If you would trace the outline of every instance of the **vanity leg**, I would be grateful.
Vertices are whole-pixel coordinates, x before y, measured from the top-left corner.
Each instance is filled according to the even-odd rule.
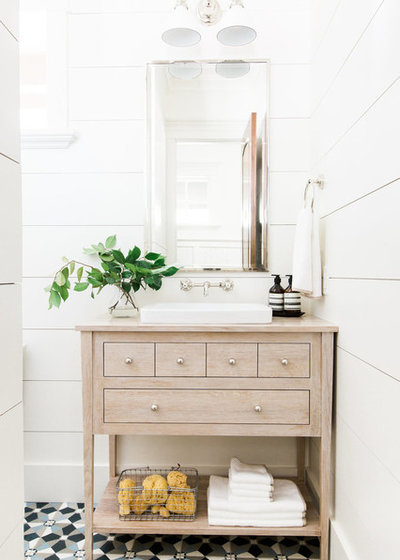
[[[117,473],[116,464],[117,442],[117,436],[115,435],[109,435],[109,472],[110,478],[115,477]]]
[[[93,496],[94,474],[93,462],[94,456],[94,434],[84,432],[84,476],[85,510],[85,560],[92,560],[93,556]]]
[[[297,472],[298,482],[302,484],[305,482],[305,459],[306,443],[306,439],[303,437],[297,437]]]
[[[321,441],[320,450],[320,507],[321,545],[320,560],[329,560],[329,533],[330,511],[330,488],[331,466],[331,433],[332,411],[333,360],[333,343],[334,339],[332,333],[322,333],[322,340],[321,373],[322,375],[321,394],[322,410]]]
[[[93,421],[93,397],[92,374],[93,362],[92,364],[93,347],[92,332],[81,332],[82,358],[82,394],[84,406],[83,409],[83,438],[84,486],[85,508],[85,560],[93,560],[93,498],[94,476],[94,444]]]

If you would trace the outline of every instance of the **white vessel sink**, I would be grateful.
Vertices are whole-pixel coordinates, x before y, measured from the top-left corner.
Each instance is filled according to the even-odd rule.
[[[272,322],[272,310],[267,305],[250,303],[159,303],[142,306],[140,313],[142,323],[197,324],[263,324]]]

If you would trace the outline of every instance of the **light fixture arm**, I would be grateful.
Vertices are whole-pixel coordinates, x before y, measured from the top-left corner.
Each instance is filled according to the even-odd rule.
[[[221,19],[222,15],[222,10],[218,0],[200,0],[197,10],[200,21],[204,24],[209,26],[217,23]]]
[[[174,9],[177,9],[179,7],[183,7],[189,10],[189,6],[188,5],[187,0],[176,0],[175,6]]]

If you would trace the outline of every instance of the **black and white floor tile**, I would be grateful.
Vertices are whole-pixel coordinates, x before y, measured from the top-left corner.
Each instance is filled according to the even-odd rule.
[[[319,542],[317,538],[308,538],[233,536],[161,535],[106,535],[94,534],[94,560],[256,560],[303,560],[308,559],[317,560],[319,556]],[[84,559],[84,505],[80,503],[27,503],[25,510],[25,559],[40,560],[69,560]]]

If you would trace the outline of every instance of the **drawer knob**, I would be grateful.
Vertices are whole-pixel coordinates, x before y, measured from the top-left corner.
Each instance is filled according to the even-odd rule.
[[[287,366],[288,364],[288,359],[285,358],[281,360],[281,362],[283,366]]]
[[[133,360],[132,359],[131,357],[126,357],[125,359],[125,363],[129,365],[130,364],[131,364]]]
[[[234,366],[236,364],[236,360],[234,358],[230,358],[229,360],[229,364],[232,366]]]
[[[179,365],[183,365],[184,363],[184,358],[180,357],[178,357],[177,360],[177,364]]]
[[[262,411],[262,407],[260,405],[256,405],[254,406],[254,410],[256,413],[260,413]]]
[[[153,404],[151,405],[151,409],[153,412],[157,412],[159,408],[157,404]]]

